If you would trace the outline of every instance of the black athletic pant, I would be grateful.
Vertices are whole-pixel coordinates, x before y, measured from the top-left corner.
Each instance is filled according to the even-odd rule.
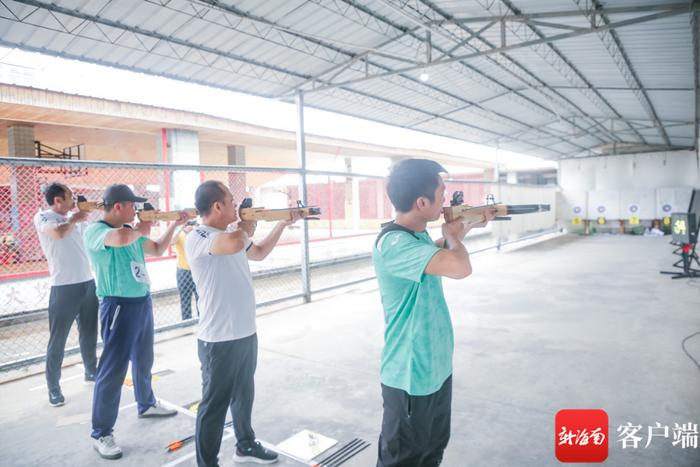
[[[48,311],[50,336],[47,349],[46,366],[46,379],[49,390],[58,390],[66,342],[73,322],[77,321],[79,336],[79,344],[86,375],[94,375],[96,371],[97,360],[96,356],[98,300],[96,296],[96,289],[94,280],[81,283],[51,287]]]
[[[382,427],[378,445],[378,456],[377,467],[435,467],[440,465],[450,434],[452,386],[452,377],[451,375],[437,392],[424,396],[412,396],[402,390],[381,385],[383,400],[383,414]]]
[[[201,365],[202,377],[202,399],[198,408],[196,424],[196,445],[197,463],[199,467],[209,467],[218,466],[217,458],[221,443],[227,409],[231,412],[234,430],[238,443],[255,441],[255,436],[251,421],[254,396],[254,374],[256,369],[258,344],[257,333],[248,337],[235,340],[211,343],[198,340],[198,353]]]

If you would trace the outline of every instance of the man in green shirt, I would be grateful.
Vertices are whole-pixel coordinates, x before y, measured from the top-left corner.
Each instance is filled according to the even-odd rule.
[[[112,433],[118,414],[122,386],[130,360],[132,364],[133,387],[140,417],[160,417],[177,415],[177,411],[163,407],[155,398],[151,386],[151,371],[153,364],[154,325],[148,273],[146,268],[145,255],[161,256],[169,244],[175,229],[187,220],[187,213],[181,212],[179,220],[172,223],[158,241],[149,239],[151,222],[140,222],[134,229],[129,225],[134,219],[135,213],[134,202],[145,202],[147,198],[137,197],[127,185],[111,185],[106,190],[103,197],[105,214],[102,220],[91,225],[86,229],[84,239],[89,258],[94,269],[97,282],[97,295],[100,300],[100,312],[101,332],[104,345],[97,371],[93,399],[91,436],[94,440],[94,447],[103,458],[116,459],[122,457],[122,450],[115,442]]]
[[[462,240],[470,228],[483,226],[496,215],[489,211],[478,224],[465,224],[460,220],[442,224],[443,237],[436,241],[432,240],[426,230],[427,223],[440,217],[445,199],[445,186],[440,174],[447,171],[439,164],[431,160],[407,159],[394,164],[388,178],[387,193],[397,213],[395,220],[385,226],[375,242],[373,261],[379,286],[385,318],[385,345],[382,353],[380,374],[384,412],[379,442],[377,467],[431,467],[440,465],[450,434],[452,379],[453,330],[442,288],[441,275],[459,280],[471,274],[470,259]]]

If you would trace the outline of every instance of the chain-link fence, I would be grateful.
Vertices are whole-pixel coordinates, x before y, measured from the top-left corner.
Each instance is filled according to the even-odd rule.
[[[193,207],[195,188],[204,180],[219,180],[228,186],[238,203],[245,197],[253,198],[255,206],[270,208],[294,207],[300,198],[300,171],[296,169],[278,169],[230,166],[196,166],[0,158],[0,346],[0,371],[43,360],[49,336],[47,310],[50,287],[47,264],[32,220],[37,212],[48,208],[41,189],[51,182],[61,182],[90,201],[99,201],[106,186],[115,183],[129,184],[136,194],[146,198],[156,208],[165,211]],[[301,270],[308,267],[309,291],[314,293],[372,278],[371,249],[380,225],[394,215],[386,195],[383,177],[308,171],[306,177],[308,205],[322,208],[318,219],[308,221],[308,240],[309,264],[303,264],[302,243],[304,236],[302,223],[287,228],[273,253],[262,262],[250,262],[257,302],[260,306],[305,295]],[[189,228],[183,228],[162,257],[147,259],[157,331],[196,324],[198,315],[195,289],[181,248]],[[553,188],[508,186],[466,180],[447,182],[448,195],[457,190],[463,191],[468,204],[483,204],[487,194],[494,194],[498,201],[516,203],[554,203]],[[466,240],[471,249],[487,248],[528,233],[541,231],[554,226],[553,211],[493,225]],[[254,238],[263,238],[275,224],[260,221]],[[77,351],[77,330],[75,325],[68,339],[67,352]],[[155,223],[151,236],[157,239],[166,227],[166,223]],[[90,212],[88,223],[100,220],[102,211]],[[439,222],[431,226],[431,234],[439,237]]]

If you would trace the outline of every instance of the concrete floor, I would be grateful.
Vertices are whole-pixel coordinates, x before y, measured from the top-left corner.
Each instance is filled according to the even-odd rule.
[[[648,425],[700,424],[700,372],[681,350],[681,339],[700,329],[700,281],[674,280],[657,273],[674,262],[668,239],[621,236],[563,237],[514,251],[475,255],[473,276],[462,281],[445,280],[445,291],[452,313],[456,336],[452,437],[445,456],[444,466],[560,466],[554,455],[554,414],[562,408],[602,408],[609,414],[610,453],[606,466],[700,466],[700,448],[673,447],[670,439],[656,439],[644,450]],[[358,437],[373,443],[370,448],[347,463],[346,467],[372,466],[376,458],[376,440],[382,414],[377,370],[382,341],[381,307],[374,281],[318,297],[311,304],[294,306],[258,317],[260,348],[254,423],[258,437],[275,444],[304,428],[338,439],[341,444]],[[41,374],[0,385],[0,465],[121,465],[126,466],[193,465],[192,444],[173,454],[166,454],[165,445],[194,431],[194,419],[184,413],[167,420],[138,420],[130,390],[125,387],[115,434],[126,455],[119,461],[102,461],[91,448],[89,416],[91,393],[81,382],[79,366],[65,368],[63,387],[68,403],[62,408],[49,408]],[[200,398],[200,381],[194,336],[188,334],[156,345],[155,396],[184,407]],[[644,439],[638,449],[622,449],[616,429],[627,422],[642,426]],[[229,438],[223,442],[220,458],[223,466],[232,466],[233,441]],[[687,342],[687,349],[700,360],[700,336]],[[303,465],[284,458],[279,465]]]

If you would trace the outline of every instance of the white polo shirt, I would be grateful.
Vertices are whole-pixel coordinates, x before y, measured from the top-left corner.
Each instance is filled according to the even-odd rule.
[[[216,236],[226,232],[209,226],[201,225],[193,230],[187,237],[185,244],[185,252],[189,262],[194,283],[199,294],[198,305],[200,312],[198,339],[207,342],[218,342],[239,339],[253,335],[256,331],[255,298],[251,274],[245,249],[250,248],[250,243],[240,252],[229,255],[211,255],[211,247]]]
[[[93,279],[83,240],[83,234],[85,227],[85,223],[77,223],[64,238],[56,240],[47,235],[46,230],[55,228],[62,224],[68,223],[70,217],[64,216],[49,209],[37,213],[34,218],[34,225],[38,234],[40,244],[48,263],[51,286],[60,286],[86,282]]]

